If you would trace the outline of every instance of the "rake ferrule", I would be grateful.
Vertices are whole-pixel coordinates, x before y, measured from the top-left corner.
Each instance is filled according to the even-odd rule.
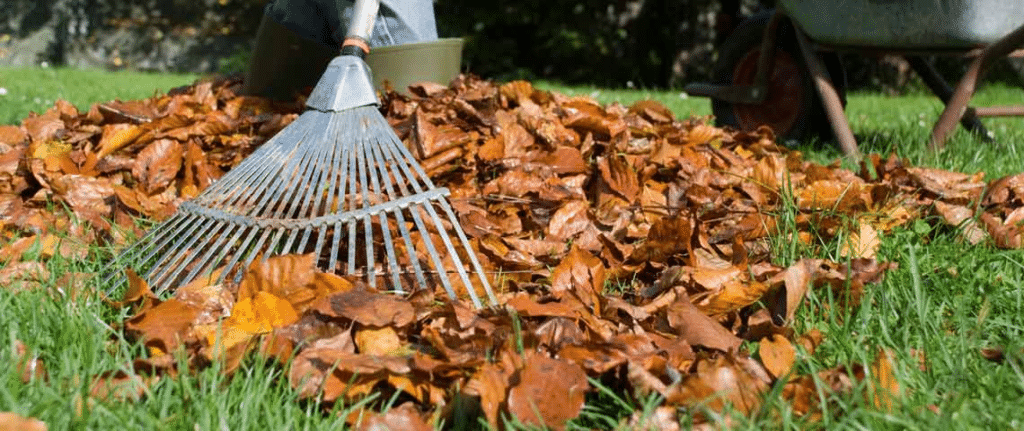
[[[380,104],[375,92],[369,68],[364,61],[357,56],[349,55],[341,55],[332,60],[319,81],[312,91],[306,103],[307,107],[323,112],[339,112],[362,106],[373,105],[379,106]]]

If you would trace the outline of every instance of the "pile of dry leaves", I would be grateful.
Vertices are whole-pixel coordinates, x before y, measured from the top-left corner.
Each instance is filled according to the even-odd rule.
[[[523,80],[502,85],[462,76],[447,87],[423,83],[410,88],[411,96],[387,93],[381,110],[437,183],[452,190],[451,200],[505,307],[478,311],[423,290],[405,298],[378,293],[353,279],[315,271],[312,256],[281,256],[252,266],[240,284],[212,284],[202,278],[160,300],[136,276],[120,306],[135,306],[136,316],[124,323],[125,331],[145,341],[151,355],[131,365],[136,374],[116,373],[97,379],[94,397],[141,397],[151,381],[176,372],[177,351],[199,365],[221,360],[229,373],[252,351],[280,361],[291,383],[304,397],[350,402],[375,394],[399,394],[397,406],[383,413],[355,412],[349,419],[364,426],[382,423],[409,430],[475,410],[493,425],[512,414],[524,422],[559,427],[579,415],[595,379],[621,393],[662,395],[663,405],[645,426],[661,428],[675,422],[678,407],[756,411],[770,389],[776,386],[799,414],[817,414],[821,393],[852,391],[857,380],[870,379],[878,390],[865,396],[885,408],[899,392],[886,351],[872,364],[802,375],[793,370],[799,350],[811,355],[823,338],[817,330],[798,335],[788,326],[808,289],[832,289],[845,304],[856,305],[865,284],[877,281],[891,265],[875,261],[880,237],[893,228],[928,214],[960,229],[966,241],[1018,249],[1024,217],[1024,174],[985,183],[981,176],[909,166],[898,158],[867,157],[858,172],[806,162],[799,153],[777,146],[769,130],[745,133],[711,127],[703,119],[679,120],[658,102],[602,106],[592,100],[538,90]],[[296,117],[302,104],[273,105],[264,100],[237,96],[238,81],[199,84],[146,100],[100,104],[81,114],[65,102],[16,126],[0,126],[0,235],[5,243],[0,281],[20,280],[23,289],[38,284],[40,263],[21,261],[27,249],[42,243],[42,258],[84,256],[87,244],[123,245],[124,232],[135,232],[133,217],[164,218]],[[785,268],[772,263],[771,240],[839,246],[844,263],[804,258]],[[760,342],[753,358],[741,344]]]

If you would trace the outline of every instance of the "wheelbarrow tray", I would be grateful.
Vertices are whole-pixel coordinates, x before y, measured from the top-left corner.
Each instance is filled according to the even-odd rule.
[[[780,0],[779,4],[786,14],[802,28],[814,42],[838,47],[875,48],[898,50],[946,50],[967,49],[994,42],[1024,24],[1024,1],[1002,0],[841,0],[828,2],[819,0]]]

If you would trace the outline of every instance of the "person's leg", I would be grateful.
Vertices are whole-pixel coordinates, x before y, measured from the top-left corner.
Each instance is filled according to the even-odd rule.
[[[280,100],[293,99],[303,88],[314,86],[332,58],[338,54],[338,49],[302,38],[289,29],[264,15],[260,24],[252,57],[245,75],[243,94],[267,97]]]

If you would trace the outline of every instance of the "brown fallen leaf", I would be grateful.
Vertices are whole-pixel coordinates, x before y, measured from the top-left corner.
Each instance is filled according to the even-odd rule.
[[[626,429],[642,431],[677,431],[681,429],[680,424],[677,414],[676,408],[667,406],[660,406],[647,416],[644,412],[634,412],[627,423],[620,423],[620,429]]]
[[[151,385],[156,382],[159,378],[155,376],[141,376],[137,374],[129,373],[118,371],[99,376],[94,379],[90,388],[90,396],[98,400],[109,402],[116,401],[138,401],[145,395]]]
[[[46,380],[48,377],[44,363],[38,356],[31,355],[27,347],[22,341],[15,339],[12,348],[13,357],[16,361],[22,383],[28,383],[34,380]]]
[[[984,241],[988,238],[988,234],[980,227],[974,217],[974,213],[969,209],[961,205],[953,205],[940,201],[935,201],[935,210],[943,219],[948,224],[955,227],[960,228],[964,239],[970,244],[975,245]]]
[[[843,257],[850,257],[874,259],[881,244],[878,232],[869,224],[862,221],[858,223],[858,230],[850,234],[838,253]]]
[[[355,331],[354,340],[359,352],[363,354],[385,356],[401,355],[409,353],[409,349],[403,346],[400,338],[393,328],[389,327],[381,328],[362,328]]]
[[[28,137],[27,133],[20,126],[12,125],[0,125],[0,143],[11,146],[15,146],[23,143]]]
[[[154,354],[174,352],[185,340],[187,336],[187,332],[199,314],[199,310],[188,304],[177,299],[171,298],[139,313],[126,322],[125,327],[128,331],[136,333],[145,340],[145,344]]]
[[[557,295],[573,295],[589,308],[595,314],[600,314],[602,309],[602,295],[606,278],[605,273],[606,269],[600,259],[574,245],[568,254],[554,270],[551,277],[551,291]]]
[[[152,142],[137,154],[135,166],[132,170],[133,175],[141,184],[144,190],[150,193],[168,187],[178,174],[182,167],[182,162],[184,151],[184,146],[176,140],[166,139],[160,139]]]
[[[359,288],[333,294],[318,301],[311,306],[312,309],[325,316],[347,319],[367,326],[376,327],[394,326],[403,327],[411,323],[415,316],[413,307],[409,302],[391,295]]]
[[[476,369],[475,373],[468,381],[465,387],[465,392],[478,397],[485,417],[492,427],[497,427],[499,415],[506,405],[507,395],[512,370],[508,370],[496,364],[486,363]]]
[[[242,298],[234,304],[230,314],[222,323],[220,328],[212,327],[203,335],[208,344],[218,349],[229,349],[239,344],[247,342],[257,335],[269,333],[275,328],[279,328],[287,326],[298,321],[299,317],[297,312],[288,301],[271,293],[263,291],[258,291],[251,297]]]
[[[5,289],[11,290],[16,292],[30,290],[40,287],[42,283],[50,278],[50,273],[42,263],[37,261],[30,262],[20,262],[5,266],[0,269],[0,285]]]
[[[880,350],[874,362],[869,367],[870,375],[869,398],[875,407],[888,412],[892,412],[896,404],[903,396],[903,391],[894,372],[893,367],[894,353],[887,350]]]
[[[38,419],[25,417],[12,412],[0,412],[0,431],[45,431],[48,429],[46,424]]]
[[[790,341],[781,335],[776,334],[768,338],[761,340],[758,350],[759,355],[767,371],[773,375],[777,379],[785,377],[789,373],[793,366],[796,352]]]
[[[734,351],[741,345],[742,340],[725,328],[717,321],[704,314],[692,304],[684,294],[671,306],[666,309],[666,315],[669,325],[676,330],[679,336],[690,344],[725,351]]]
[[[813,267],[818,264],[814,260],[802,259],[771,279],[771,284],[777,285],[781,282],[781,289],[776,290],[774,297],[768,305],[772,313],[772,318],[775,323],[780,325],[791,322],[812,281]]]
[[[428,431],[435,429],[427,423],[423,414],[419,412],[415,405],[411,402],[407,402],[397,407],[392,408],[382,413],[370,413],[365,416],[358,419],[352,429],[359,431],[385,431],[387,430]]]
[[[508,412],[527,425],[543,426],[559,430],[564,428],[565,422],[576,417],[583,408],[585,395],[589,388],[586,375],[580,367],[575,364],[547,357],[538,353],[527,357],[525,366],[518,374],[518,384],[514,384],[508,392]]]
[[[699,404],[719,412],[728,403],[741,412],[752,412],[761,405],[764,392],[768,389],[769,377],[758,363],[746,358],[729,355],[723,355],[716,358],[698,361],[695,372],[685,376],[679,384],[671,388],[666,400],[675,405],[694,406]]]

